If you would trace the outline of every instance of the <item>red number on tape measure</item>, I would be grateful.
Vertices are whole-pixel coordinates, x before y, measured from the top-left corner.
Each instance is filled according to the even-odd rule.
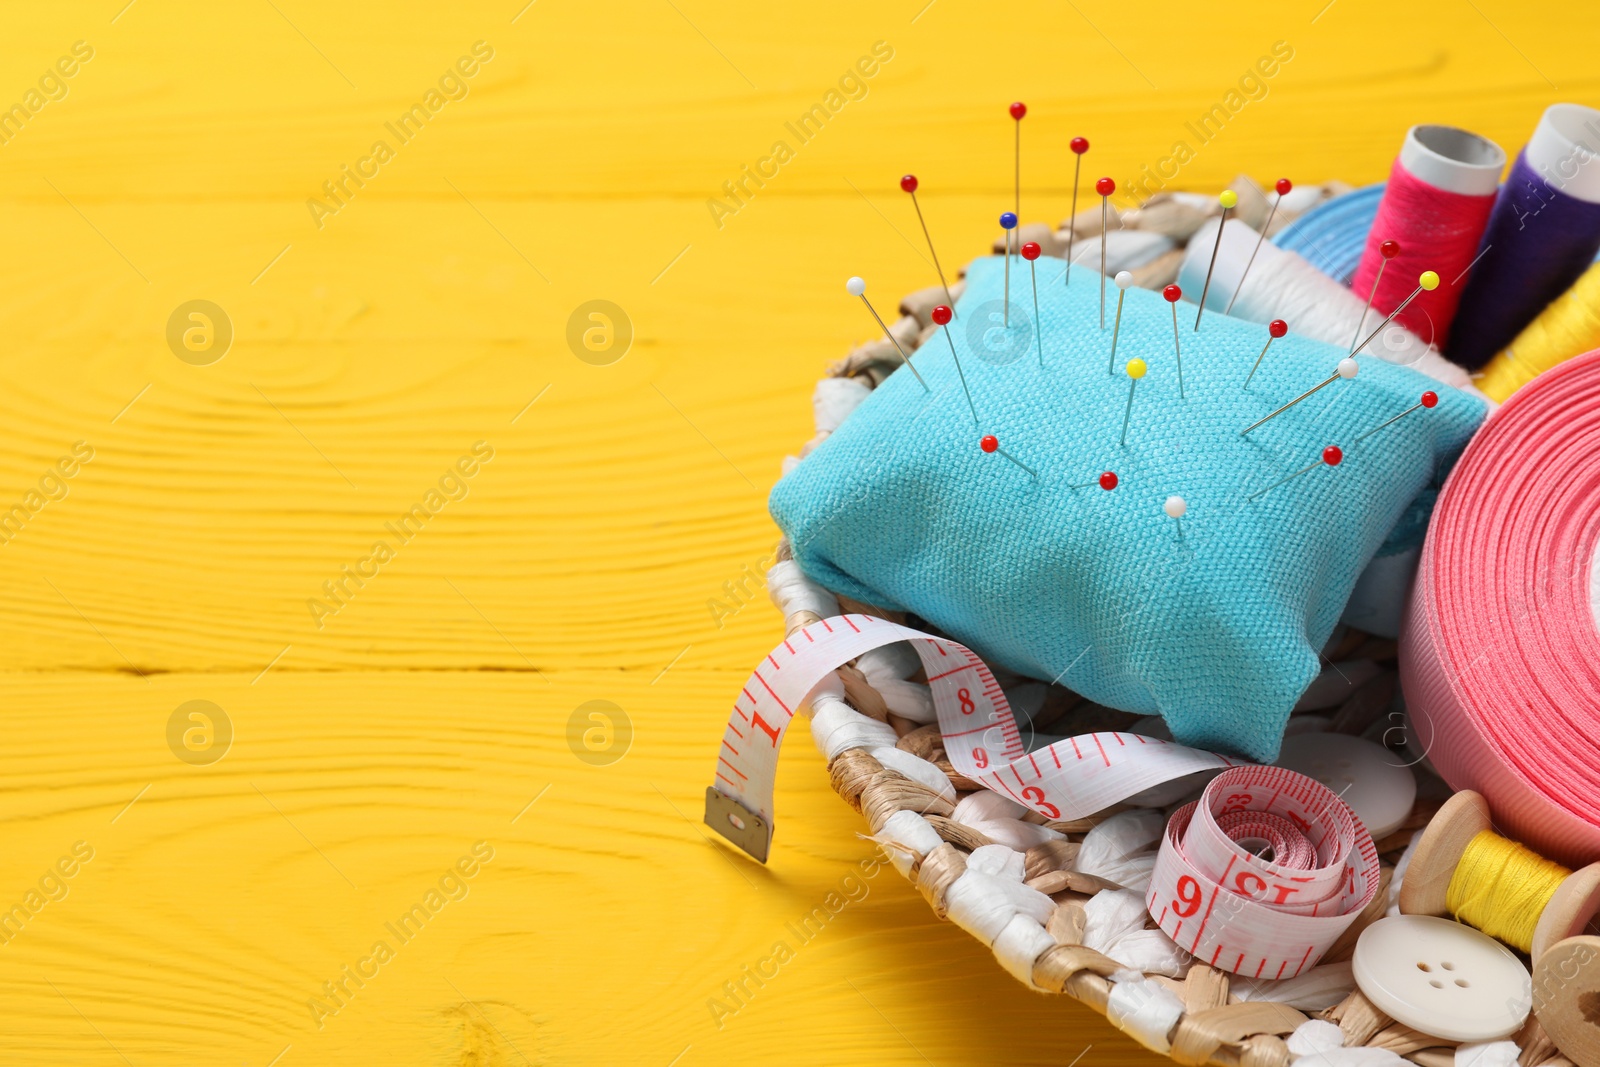
[[[1246,793],[1229,794],[1218,815],[1224,815],[1237,811],[1246,810],[1253,799],[1252,794]]]
[[[1178,899],[1173,900],[1171,904],[1174,911],[1179,917],[1186,918],[1192,916],[1197,912],[1202,901],[1202,891],[1196,879],[1188,875],[1184,875],[1177,882]]]
[[[960,688],[957,694],[960,705],[961,713],[967,715],[973,714],[975,710],[975,704],[970,695],[969,689],[964,688]]]
[[[773,746],[776,747],[779,741],[779,733],[777,728],[769,724],[763,720],[758,711],[753,713],[753,724],[767,734]]]
[[[1268,883],[1258,875],[1248,870],[1242,870],[1235,877],[1235,887],[1240,894],[1252,899],[1257,899],[1268,889]],[[1247,880],[1256,884],[1252,886],[1245,885]]]
[[[1021,795],[1024,799],[1033,803],[1043,815],[1051,819],[1060,819],[1059,807],[1045,801],[1045,795],[1044,790],[1036,786],[1024,788]]]
[[[973,750],[973,759],[976,765],[980,768],[987,768],[989,761],[986,750],[982,748],[977,748]]]

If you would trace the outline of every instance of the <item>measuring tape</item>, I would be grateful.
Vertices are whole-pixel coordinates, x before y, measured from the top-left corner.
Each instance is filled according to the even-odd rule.
[[[834,671],[872,649],[896,642],[909,642],[922,661],[934,701],[946,755],[958,773],[1052,820],[1077,820],[1154,787],[1193,774],[1239,766],[1227,757],[1135,734],[1103,732],[1070,737],[1029,754],[1002,689],[980,657],[961,644],[867,615],[845,614],[816,622],[794,632],[767,656],[746,683],[735,701],[719,754],[714,784],[707,789],[705,823],[759,861],[766,862],[773,831],[773,790],[779,746],[798,709]]]
[[[1228,770],[1211,780],[1200,799],[1173,814],[1159,852],[1145,903],[1160,928],[1180,946],[1217,969],[1265,980],[1292,978],[1315,964],[1374,898],[1380,884],[1380,862],[1370,834],[1337,795],[1313,779],[1286,769],[1251,765]]]

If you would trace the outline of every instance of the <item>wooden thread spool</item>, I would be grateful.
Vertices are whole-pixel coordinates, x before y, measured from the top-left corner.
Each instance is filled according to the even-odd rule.
[[[1559,941],[1538,957],[1533,970],[1533,1008],[1541,1025],[1563,1054],[1580,1067],[1600,1067],[1600,937],[1578,936]]]
[[[1453,915],[1455,904],[1478,895],[1455,880],[1468,851],[1491,846],[1518,860],[1546,865],[1562,875],[1548,896],[1533,903],[1540,909],[1530,937],[1519,936],[1513,931],[1526,928],[1528,915],[1491,915],[1486,932],[1529,954],[1536,964],[1553,944],[1582,933],[1600,909],[1600,862],[1571,873],[1545,861],[1528,850],[1493,833],[1488,804],[1480,794],[1469,790],[1456,793],[1441,807],[1422,834],[1403,880],[1399,902],[1401,913],[1440,916]],[[1493,840],[1477,840],[1480,834],[1493,834]]]

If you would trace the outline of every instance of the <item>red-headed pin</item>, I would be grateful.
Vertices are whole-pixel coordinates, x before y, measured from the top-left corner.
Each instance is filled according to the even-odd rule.
[[[1076,207],[1081,174],[1082,155],[1089,150],[1089,141],[1080,135],[1071,140],[1070,147],[1075,157],[1075,163],[1071,214],[1069,218],[1069,243],[1067,251],[1067,265],[1064,274],[1064,284],[1070,284],[1070,273],[1075,234]]]
[[[1254,374],[1259,367],[1273,341],[1286,335],[1288,331],[1288,325],[1284,320],[1276,319],[1270,322],[1268,326],[1269,337],[1245,382],[1243,388],[1247,389]]]
[[[991,434],[982,436],[980,440],[980,446],[983,452],[992,454],[997,452],[1017,466],[1026,471],[1037,481],[1038,474],[1034,469],[1011,455],[1001,447],[997,437]]]
[[[949,345],[972,415],[975,427],[980,423],[977,414],[953,341],[948,330],[948,324],[954,316],[949,306],[939,305],[932,310],[932,321],[941,327]]]
[[[1134,284],[1134,277],[1130,271],[1119,271],[1114,280],[1118,290],[1118,300],[1113,333],[1113,340],[1108,365],[1108,374],[1114,375],[1115,358],[1120,330],[1120,322],[1125,294],[1126,290]]]
[[[914,174],[906,174],[899,180],[901,189],[910,195],[932,259],[948,301],[953,306],[954,302],[940,264],[916,196],[919,181]]]
[[[1401,250],[1400,244],[1393,240],[1386,240],[1380,244],[1380,262],[1373,281],[1366,304],[1352,339],[1352,347],[1359,338],[1367,316],[1371,309],[1382,274],[1388,262],[1398,256]]]
[[[1009,105],[1009,114],[1014,119],[1015,135],[1015,188],[1014,211],[1020,217],[1020,134],[1021,122],[1027,112],[1027,108],[1025,104],[1019,101]]]
[[[1424,291],[1430,291],[1436,288],[1440,279],[1436,272],[1429,270],[1420,274],[1418,287],[1397,306],[1388,315],[1371,334],[1351,351],[1350,355],[1353,356],[1363,349],[1419,295]]]
[[[1116,184],[1113,178],[1108,176],[1097,179],[1096,190],[1102,199],[1101,240],[1100,298],[1099,326],[1103,331],[1104,325],[1105,283],[1107,264],[1107,238],[1109,198],[1116,190]]]
[[[1438,396],[1432,390],[1423,392],[1418,403],[1394,416],[1358,437],[1354,443],[1358,443],[1406,416],[1420,408],[1432,409],[1438,404]]]
[[[1289,178],[1279,178],[1275,184],[1276,198],[1272,203],[1268,218],[1258,234],[1258,240],[1236,286],[1235,290],[1224,311],[1225,315],[1230,313],[1259,250],[1270,228],[1279,205],[1284,196],[1292,190],[1293,185]]]
[[[1252,500],[1290,481],[1322,466],[1334,467],[1339,465],[1344,458],[1342,449],[1336,445],[1329,445],[1323,449],[1320,461],[1309,465],[1250,495],[1247,499]]]
[[[1354,358],[1346,357],[1338,363],[1334,373],[1318,384],[1251,425],[1241,432],[1241,436],[1245,435],[1306,399],[1321,389],[1338,380],[1353,380],[1357,375],[1360,366]]]
[[[1176,314],[1176,302],[1181,298],[1182,290],[1177,284],[1170,284],[1163,288],[1163,297],[1171,305],[1172,313],[1175,352],[1180,390],[1180,400],[1185,398],[1178,324]]]
[[[1035,242],[1027,242],[1021,246],[1021,255],[1030,264],[1030,279],[1032,284],[1033,302],[1035,311],[1034,320],[1034,330],[1036,337],[1036,346],[1041,369],[1044,367],[1042,352],[1042,323],[1040,319],[1037,296],[1036,261],[1042,253],[1041,246]]]
[[[853,276],[847,280],[847,292],[862,299],[863,302],[884,333],[900,354],[905,364],[923,387],[926,392],[931,392],[912,362],[911,357],[903,348],[865,295],[865,280],[858,276]]]
[[[1078,489],[1087,488],[1097,485],[1104,490],[1109,492],[1117,488],[1119,481],[1117,474],[1111,471],[1104,471],[1095,481],[1069,486],[1070,489]]]
[[[1224,190],[1217,199],[1223,210],[1221,215],[1214,245],[1205,279],[1194,325],[1194,330],[1198,331],[1218,253],[1221,239],[1229,211],[1237,205],[1237,194],[1231,190]]]

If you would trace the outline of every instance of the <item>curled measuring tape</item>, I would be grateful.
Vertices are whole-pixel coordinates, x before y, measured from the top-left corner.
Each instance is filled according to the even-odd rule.
[[[794,716],[834,671],[872,649],[904,640],[917,652],[927,675],[948,760],[959,773],[1052,820],[1080,818],[1175,779],[1236,766],[1238,762],[1216,754],[1134,734],[1103,732],[1067,738],[1029,753],[1002,689],[980,657],[959,643],[870,616],[847,614],[821,620],[795,631],[758,665],[735,701],[718,758],[714,784],[707,789],[705,823],[761,862],[766,862],[773,830],[773,789],[779,745]],[[894,745],[894,732],[884,724],[866,720],[885,734],[877,743]]]
[[[1240,766],[1214,777],[1198,801],[1174,813],[1159,851],[1146,903],[1158,926],[1181,947],[1216,968],[1250,977],[1271,980],[1293,978],[1315,964],[1374,898],[1380,883],[1380,862],[1370,834],[1338,796],[1313,779],[1280,767]]]

